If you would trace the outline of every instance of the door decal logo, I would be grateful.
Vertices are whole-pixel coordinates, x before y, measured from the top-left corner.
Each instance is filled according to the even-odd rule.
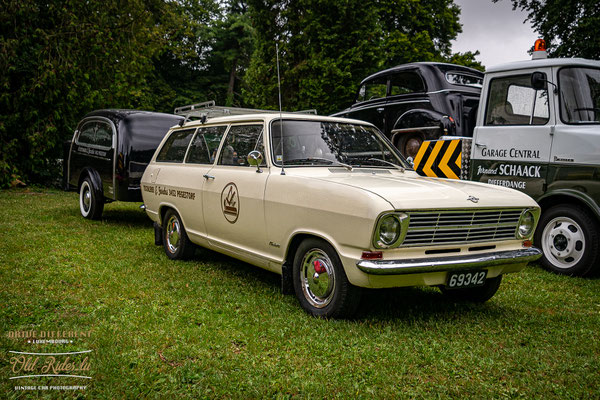
[[[232,182],[225,186],[221,194],[221,200],[222,210],[223,214],[227,221],[233,224],[237,221],[239,214],[239,202],[238,191],[236,185]]]

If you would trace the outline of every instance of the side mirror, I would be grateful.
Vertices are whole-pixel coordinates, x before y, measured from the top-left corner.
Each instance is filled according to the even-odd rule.
[[[252,166],[256,166],[257,170],[257,173],[262,173],[262,171],[260,168],[260,164],[261,164],[263,160],[263,156],[260,151],[255,150],[253,151],[252,151],[248,154],[247,159],[248,164]]]
[[[531,85],[533,89],[538,90],[543,90],[547,88],[547,82],[546,75],[541,72],[537,71],[532,73],[531,78]]]

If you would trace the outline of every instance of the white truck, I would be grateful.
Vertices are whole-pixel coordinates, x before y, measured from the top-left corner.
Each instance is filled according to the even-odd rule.
[[[533,60],[503,64],[488,69],[485,74],[476,123],[471,144],[467,138],[462,146],[462,158],[463,178],[513,188],[527,193],[539,203],[543,212],[534,237],[534,244],[543,250],[542,265],[549,270],[562,274],[584,276],[600,273],[600,61],[573,58],[567,59],[546,59],[545,44],[536,42]],[[431,176],[445,175],[442,170],[449,170],[451,156],[447,148],[457,154],[456,146],[424,144],[415,158],[415,169],[436,170],[436,165],[442,165]],[[429,146],[437,151],[424,151]]]

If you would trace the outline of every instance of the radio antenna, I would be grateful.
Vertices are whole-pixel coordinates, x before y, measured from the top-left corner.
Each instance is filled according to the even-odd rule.
[[[281,164],[282,166],[281,175],[285,175],[284,164],[284,147],[283,128],[282,109],[281,88],[280,77],[279,56],[278,43],[276,43],[276,56],[277,66],[278,88],[279,107],[280,117],[280,133],[281,155]]]

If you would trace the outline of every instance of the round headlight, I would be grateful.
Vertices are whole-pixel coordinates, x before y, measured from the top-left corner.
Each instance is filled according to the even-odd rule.
[[[518,235],[522,238],[528,237],[532,232],[534,227],[535,221],[535,217],[531,211],[526,211],[521,214],[520,221],[519,219]]]
[[[379,227],[379,240],[384,246],[389,246],[396,242],[400,236],[401,230],[401,225],[399,221],[395,215],[389,215],[382,218]]]

